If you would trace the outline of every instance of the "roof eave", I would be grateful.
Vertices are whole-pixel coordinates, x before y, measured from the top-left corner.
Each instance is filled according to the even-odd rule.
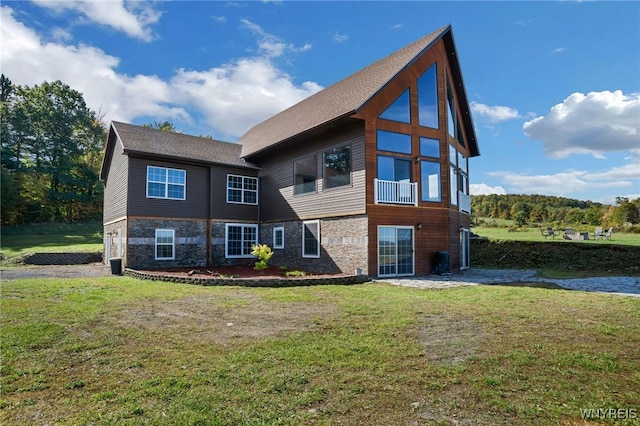
[[[357,112],[354,110],[343,114],[328,121],[326,121],[313,127],[298,133],[280,141],[274,144],[269,145],[257,151],[255,151],[245,155],[241,155],[241,158],[246,159],[258,156],[275,148],[280,147],[287,143],[317,131],[322,128],[329,126],[352,116]]]
[[[465,130],[465,139],[469,145],[471,157],[479,156],[480,153],[472,117],[465,88],[464,82],[456,48],[452,33],[450,30],[446,32],[447,37],[443,38],[452,72],[454,81],[456,82],[455,87],[459,105],[463,108],[462,115]]]

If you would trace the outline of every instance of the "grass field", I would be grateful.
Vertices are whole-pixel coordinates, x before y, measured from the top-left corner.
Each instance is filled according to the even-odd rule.
[[[620,233],[613,233],[611,240],[597,240],[593,239],[581,241],[564,240],[562,237],[562,231],[556,231],[559,235],[554,238],[545,239],[542,235],[539,228],[524,228],[517,231],[511,231],[506,227],[473,227],[473,232],[481,236],[494,240],[534,241],[560,241],[568,243],[587,244],[616,244],[640,246],[640,234]],[[590,229],[591,234],[595,229]]]
[[[0,253],[2,257],[2,266],[5,267],[14,265],[20,262],[24,256],[38,252],[99,252],[103,251],[102,232],[102,225],[100,221],[76,223],[54,223],[38,224],[9,228],[3,228],[0,245]]]
[[[268,289],[205,287],[138,281],[123,276],[94,279],[50,279],[6,281],[2,283],[1,375],[0,424],[15,424],[193,424],[233,425],[354,424],[465,424],[482,425],[597,424],[581,422],[586,410],[620,409],[632,416],[640,407],[640,298],[519,287],[483,286],[430,291],[376,284]],[[636,424],[634,419],[592,419],[621,425]]]

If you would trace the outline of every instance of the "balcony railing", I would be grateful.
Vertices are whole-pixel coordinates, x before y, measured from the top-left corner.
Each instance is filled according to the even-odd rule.
[[[471,212],[470,196],[462,192],[458,191],[458,197],[459,211],[470,214]]]
[[[374,181],[374,190],[375,204],[383,203],[386,204],[418,205],[418,188],[417,183],[380,180],[376,178]]]

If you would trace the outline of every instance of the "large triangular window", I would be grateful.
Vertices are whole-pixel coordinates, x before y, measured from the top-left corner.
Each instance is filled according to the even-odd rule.
[[[435,62],[418,79],[418,105],[419,125],[421,126],[438,129],[439,128],[438,115],[437,79],[437,70]]]
[[[410,103],[409,101],[410,97],[410,93],[408,88],[388,107],[379,115],[379,118],[408,124],[411,122],[410,113]]]

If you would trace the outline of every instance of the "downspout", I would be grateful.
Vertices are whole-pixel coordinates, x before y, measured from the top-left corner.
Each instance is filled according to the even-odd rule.
[[[206,262],[208,268],[212,265],[211,257],[212,255],[212,243],[213,241],[211,233],[212,203],[212,192],[213,166],[209,165],[209,186],[207,190],[208,194],[208,204],[206,226]]]
[[[258,182],[257,213],[257,221],[258,243],[265,243],[261,241],[261,206],[260,208],[261,202],[261,178],[259,175],[257,178]]]

